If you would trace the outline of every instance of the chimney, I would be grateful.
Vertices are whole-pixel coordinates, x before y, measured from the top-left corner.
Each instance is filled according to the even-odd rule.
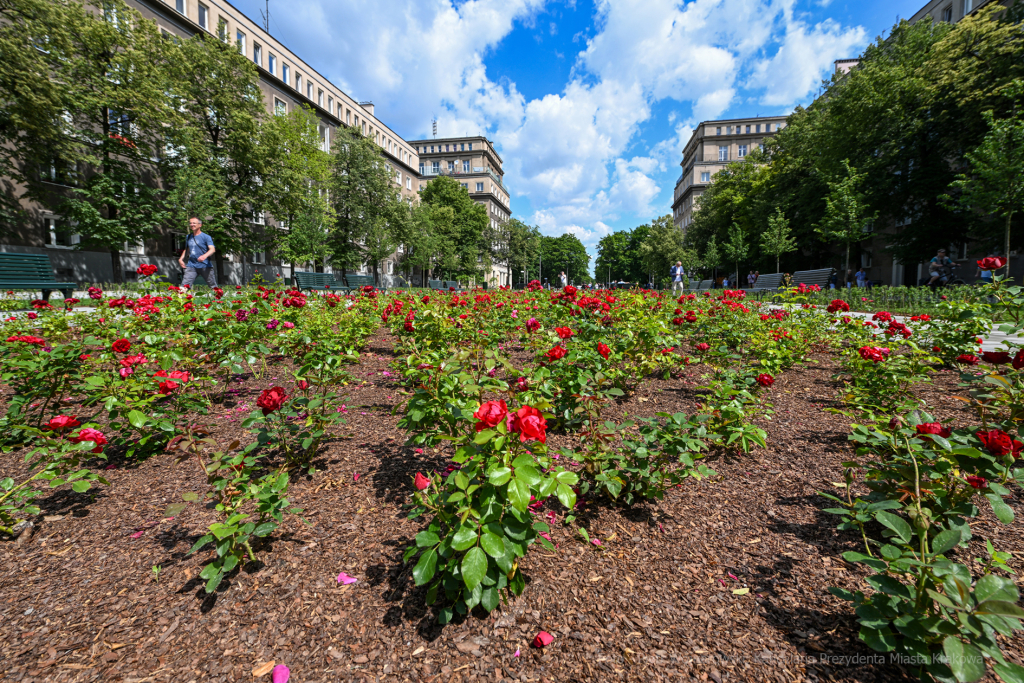
[[[372,116],[374,115],[374,107],[373,103],[369,101],[361,102],[360,101],[359,105]]]

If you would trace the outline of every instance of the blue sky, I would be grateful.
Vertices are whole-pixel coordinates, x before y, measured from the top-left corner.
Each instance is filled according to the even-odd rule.
[[[271,32],[357,100],[373,100],[377,116],[406,140],[429,136],[432,118],[437,118],[439,136],[485,133],[502,153],[513,214],[550,235],[577,234],[593,256],[598,239],[612,231],[630,228],[671,212],[672,190],[680,172],[681,151],[695,124],[705,119],[784,114],[812,100],[835,59],[857,56],[869,42],[920,8],[925,0],[471,0],[389,0],[370,3],[358,0],[271,0]],[[264,0],[233,0],[234,5],[258,21]]]

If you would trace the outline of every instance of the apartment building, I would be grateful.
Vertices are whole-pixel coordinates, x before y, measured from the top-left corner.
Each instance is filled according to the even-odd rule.
[[[417,201],[419,160],[416,147],[404,140],[377,117],[372,103],[356,101],[247,16],[224,0],[127,0],[144,18],[154,21],[165,34],[187,37],[203,32],[233,45],[256,64],[267,110],[273,113],[284,113],[303,105],[310,106],[320,120],[320,134],[325,150],[329,149],[341,125],[355,128],[378,144],[388,168],[394,175],[396,193],[410,203]],[[0,251],[48,253],[57,275],[83,282],[105,282],[115,280],[108,253],[75,250],[76,236],[57,229],[62,219],[44,206],[27,206],[35,226],[21,231],[0,245]],[[136,266],[144,262],[156,263],[164,273],[179,273],[175,254],[180,238],[170,236],[137,245],[123,244],[122,262],[125,280],[134,278]],[[272,254],[258,251],[246,254],[227,254],[224,265],[226,282],[242,282],[258,272],[269,278],[291,266],[273,261]],[[385,261],[384,275],[395,273],[396,256]]]
[[[509,192],[503,181],[502,158],[494,148],[493,142],[482,136],[469,137],[416,140],[410,142],[418,154],[419,162],[420,190],[433,178],[442,175],[448,175],[458,180],[473,200],[486,208],[493,228],[511,217]],[[486,281],[492,286],[511,285],[511,275],[507,264],[493,264]]]
[[[993,1],[998,1],[1007,6],[1012,6],[1015,0],[928,0],[925,5],[914,14],[907,22],[913,24],[928,16],[935,22],[940,21],[950,23],[956,23],[973,12]]]
[[[684,149],[681,163],[682,173],[675,186],[672,206],[674,224],[683,231],[692,222],[696,199],[702,195],[716,173],[734,163],[744,161],[751,152],[762,147],[765,138],[777,132],[786,125],[786,116],[776,116],[710,121],[701,122],[694,130]]]

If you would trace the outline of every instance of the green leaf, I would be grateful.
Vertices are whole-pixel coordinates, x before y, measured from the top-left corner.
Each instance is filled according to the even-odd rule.
[[[421,548],[434,546],[440,543],[440,539],[436,533],[428,529],[420,532],[415,538],[416,546]]]
[[[1019,597],[1017,588],[1014,582],[1004,577],[993,574],[988,574],[977,581],[974,590],[975,598],[979,603],[990,600],[1010,601],[1008,602],[1016,603]]]
[[[211,534],[203,535],[200,539],[199,538],[187,554],[190,555],[194,553],[200,549],[214,540],[214,538]]]
[[[194,492],[186,492],[182,494],[182,499],[187,502],[194,502],[198,500],[198,495]]]
[[[467,588],[471,590],[480,584],[487,571],[488,561],[485,552],[479,547],[474,547],[467,552],[461,564],[461,571],[463,580]]]
[[[1003,664],[993,662],[993,668],[1000,678],[1006,683],[1024,683],[1024,667],[1011,662]]]
[[[850,562],[855,562],[864,564],[879,571],[883,571],[887,568],[887,564],[883,561],[863,554],[855,551],[846,551],[841,555],[844,559]]]
[[[556,490],[556,494],[559,500],[567,509],[572,510],[576,503],[576,495],[572,488],[562,483],[559,483]]]
[[[505,555],[505,544],[503,538],[492,533],[485,531],[481,537],[480,545],[488,555],[496,559]]]
[[[500,486],[508,482],[511,477],[512,470],[507,467],[499,467],[492,470],[488,474],[488,479],[491,484],[495,486]]]
[[[558,483],[564,484],[568,486],[573,486],[578,483],[579,479],[578,475],[574,472],[570,471],[559,471],[554,476]]]
[[[875,515],[876,520],[896,533],[904,543],[909,543],[913,536],[913,531],[909,524],[902,518],[887,511],[878,511]]]
[[[493,611],[498,606],[500,601],[499,597],[499,593],[496,587],[489,587],[483,591],[480,602],[480,606],[488,612]]]
[[[939,555],[947,552],[958,545],[961,539],[961,532],[957,529],[947,529],[938,534],[932,541],[931,550],[931,555]]]
[[[1014,618],[1019,619],[1024,619],[1024,610],[1012,602],[1000,600],[986,600],[977,606],[974,612],[977,614],[989,614]]]
[[[881,652],[889,652],[895,649],[896,643],[896,637],[888,628],[881,630],[872,629],[865,627],[861,627],[859,634],[860,638],[870,647],[875,650]]]
[[[143,413],[137,410],[131,410],[128,414],[128,419],[131,425],[136,428],[139,429],[143,428],[146,424],[148,420],[147,416]]]
[[[86,480],[75,481],[72,485],[72,489],[77,493],[81,493],[84,492],[90,488],[90,482]]]
[[[523,481],[530,487],[537,486],[541,481],[542,477],[536,468],[531,466],[517,468],[515,475],[516,479]]]
[[[943,640],[943,650],[946,656],[946,663],[952,671],[957,680],[964,683],[978,680],[984,676],[986,672],[985,662],[980,651],[972,645],[961,641],[958,637],[950,635]]]
[[[258,537],[265,537],[274,531],[277,527],[277,523],[273,521],[265,521],[254,528],[253,534]]]
[[[478,533],[475,529],[465,526],[461,526],[453,536],[451,546],[456,550],[461,551],[469,548],[477,543]]]
[[[1002,497],[994,493],[989,493],[984,496],[990,501],[993,512],[1002,524],[1008,524],[1012,523],[1014,516],[1013,510],[1003,501]]]
[[[509,501],[513,507],[521,512],[525,512],[528,508],[530,500],[530,493],[528,485],[518,477],[510,481],[507,489]]]
[[[218,571],[217,574],[208,581],[205,587],[205,592],[208,594],[215,592],[217,588],[223,579],[226,574],[222,571]]]
[[[413,574],[415,585],[422,586],[431,580],[435,574],[437,561],[437,553],[436,549],[432,548],[423,553],[413,570]]]

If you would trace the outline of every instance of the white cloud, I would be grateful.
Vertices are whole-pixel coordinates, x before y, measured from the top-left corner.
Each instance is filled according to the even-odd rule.
[[[301,35],[300,55],[356,98],[374,100],[379,118],[408,139],[428,136],[431,118],[437,117],[439,135],[486,134],[495,141],[505,161],[506,181],[515,203],[525,197],[535,211],[531,217],[547,234],[574,233],[591,248],[616,220],[635,217],[638,224],[671,210],[657,203],[668,185],[661,175],[669,171],[673,182],[681,150],[698,121],[720,117],[738,102],[757,101],[780,112],[810,96],[835,59],[851,55],[865,42],[865,31],[826,21],[812,24],[794,11],[796,0],[596,0],[594,22],[571,38],[580,48],[567,81],[558,91],[527,99],[513,82],[489,74],[484,60],[517,26],[536,27],[550,0],[396,0],[370,11],[358,0],[294,0],[274,22],[283,25],[282,39]],[[673,134],[647,142],[655,106],[676,102],[681,111],[667,114]],[[539,32],[556,37],[559,26],[550,22]]]

